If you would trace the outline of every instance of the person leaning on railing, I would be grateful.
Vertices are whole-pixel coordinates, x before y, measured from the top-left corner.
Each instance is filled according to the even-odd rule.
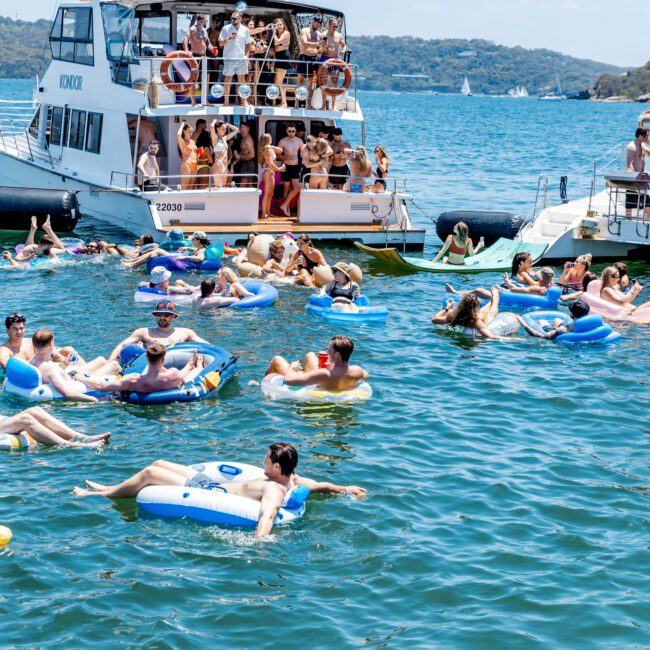
[[[196,17],[196,23],[190,27],[183,39],[183,44],[184,50],[190,52],[196,57],[204,57],[209,49],[214,51],[206,30],[207,20],[206,16],[200,15]],[[190,97],[192,105],[196,105],[195,90],[200,87],[197,83],[190,91]]]

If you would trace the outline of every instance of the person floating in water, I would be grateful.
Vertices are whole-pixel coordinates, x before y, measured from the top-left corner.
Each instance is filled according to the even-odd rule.
[[[283,376],[285,384],[289,386],[310,386],[315,385],[325,391],[336,392],[351,390],[357,387],[360,382],[368,379],[368,373],[359,366],[348,364],[349,360],[354,348],[353,342],[347,336],[336,336],[331,339],[327,352],[327,358],[326,367],[319,367],[319,356],[313,352],[307,352],[303,362],[297,361],[290,363],[282,356],[274,357],[265,371],[265,377],[272,374],[279,374]]]
[[[537,331],[530,327],[520,315],[516,315],[517,318],[524,330],[533,337],[554,340],[559,336],[574,331],[574,323],[565,324],[561,319],[555,319],[552,324],[547,321],[540,321],[539,323],[544,332]],[[573,321],[590,314],[590,306],[582,298],[578,298],[569,303],[568,310]]]
[[[307,487],[311,492],[332,493],[343,493],[353,496],[366,496],[366,490],[356,486],[344,486],[326,482],[320,482],[297,475],[295,469],[298,463],[298,453],[291,443],[278,442],[269,446],[263,464],[265,477],[239,483],[219,484],[219,477],[207,475],[207,467],[202,471],[198,471],[192,467],[162,460],[157,461],[121,483],[111,486],[88,480],[84,481],[90,489],[76,487],[72,493],[76,496],[103,496],[109,498],[133,498],[146,486],[183,486],[223,492],[236,496],[252,499],[261,503],[260,515],[256,531],[256,536],[268,536],[272,529],[274,521],[289,491],[299,485]]]
[[[442,257],[442,264],[459,265],[465,265],[465,255],[474,256],[484,247],[484,240],[482,236],[475,248],[472,240],[469,236],[469,230],[467,225],[461,221],[454,226],[453,233],[447,237],[442,247],[432,261],[435,263]]]

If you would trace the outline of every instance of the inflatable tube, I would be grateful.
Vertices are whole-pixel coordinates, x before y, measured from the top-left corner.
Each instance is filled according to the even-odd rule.
[[[298,387],[290,387],[285,385],[283,376],[277,374],[270,374],[265,377],[261,384],[262,394],[274,400],[286,400],[319,403],[346,403],[366,401],[372,397],[372,390],[368,382],[361,382],[356,388],[347,391],[335,392],[326,391],[314,386]]]
[[[358,306],[359,312],[354,312],[340,311],[332,306],[333,300],[329,295],[312,295],[308,304],[305,309],[311,313],[333,322],[350,323],[355,323],[359,324],[364,323],[381,322],[385,321],[389,313],[387,308],[383,307],[371,307],[369,300],[366,296],[360,296],[354,300],[354,304]]]
[[[176,252],[179,248],[184,247],[191,247],[192,245],[191,240],[183,239],[178,240],[172,239],[168,239],[159,244],[159,248],[166,251],[171,252]]]
[[[6,364],[6,377],[2,387],[4,391],[30,400],[41,401],[61,400],[66,398],[62,395],[51,385],[43,382],[40,371],[31,364],[12,356]],[[81,382],[75,380],[68,382],[71,388],[81,393],[98,397],[106,397],[106,393],[94,391]],[[110,382],[114,377],[103,377],[104,382]]]
[[[530,312],[523,315],[524,321],[539,334],[546,332],[539,322],[546,321],[551,324],[557,319],[561,320],[563,324],[568,325],[573,322],[574,331],[559,335],[554,341],[569,344],[587,343],[606,344],[614,343],[620,339],[620,334],[612,330],[611,326],[604,324],[600,315],[590,314],[574,321],[566,312],[552,311],[542,311],[540,312]]]
[[[509,212],[456,210],[441,213],[436,222],[436,231],[439,238],[444,242],[449,235],[453,233],[454,226],[461,220],[468,226],[470,239],[471,237],[475,246],[480,238],[484,237],[486,246],[490,246],[500,238],[513,239],[525,222],[524,216]]]
[[[508,312],[503,312],[498,314],[486,327],[489,332],[497,336],[509,336],[517,332],[519,327],[519,322],[515,314]],[[459,330],[465,334],[482,338],[482,334],[473,328],[464,327]],[[451,327],[451,329],[459,329],[455,327]]]
[[[181,294],[172,294],[150,287],[139,287],[134,294],[134,299],[136,303],[145,304],[154,304],[162,300],[168,300],[177,305],[191,305],[194,297],[197,293]]]
[[[256,527],[260,516],[260,502],[246,497],[229,494],[218,488],[212,489],[178,486],[148,486],[141,490],[136,497],[136,502],[142,510],[151,515],[165,517],[183,517],[208,523],[233,526]],[[250,465],[228,461],[191,465],[192,468],[215,484],[223,484],[227,490],[228,484],[239,483],[266,477],[263,469]],[[290,523],[300,517],[305,512],[305,504],[310,492],[306,486],[296,486],[288,492],[274,522],[276,526]]]
[[[611,302],[601,297],[600,292],[602,284],[600,280],[594,280],[589,284],[586,292],[581,296],[590,307],[592,312],[610,320],[614,320],[627,321],[642,325],[650,324],[650,307],[642,309],[638,309],[631,313],[622,306]]]
[[[222,266],[221,258],[224,250],[223,245],[219,243],[214,243],[206,248],[204,261],[199,264],[182,258],[184,257],[177,253],[171,253],[167,256],[155,257],[147,261],[147,268],[150,272],[155,266],[162,266],[171,271],[177,271],[182,272],[198,270],[203,271],[218,271]]]
[[[40,226],[50,214],[53,229],[56,233],[73,231],[80,217],[79,204],[76,193],[63,190],[33,189],[21,187],[1,187],[0,192],[0,227],[4,230],[11,230],[30,231],[31,217],[36,215]]]
[[[499,305],[505,307],[526,309],[527,308],[539,308],[549,310],[556,309],[559,299],[562,293],[561,287],[553,286],[548,289],[545,295],[522,293],[516,293],[501,289]]]
[[[37,445],[36,441],[26,433],[14,434],[10,434],[0,433],[0,452],[5,451],[22,451],[35,448]]]
[[[237,309],[264,308],[272,305],[279,299],[279,294],[276,288],[268,283],[260,282],[247,281],[242,283],[245,289],[254,295],[246,297],[228,306],[228,308]]]
[[[204,399],[216,393],[236,372],[236,358],[228,352],[219,347],[204,343],[192,343],[175,344],[169,347],[165,359],[165,368],[183,368],[196,351],[204,357],[206,365],[196,377],[178,388],[152,393],[140,393],[132,391],[126,391],[116,396],[122,401],[134,404],[156,405],[178,402],[189,402]],[[134,359],[124,374],[143,373],[147,365],[146,355],[140,355]]]

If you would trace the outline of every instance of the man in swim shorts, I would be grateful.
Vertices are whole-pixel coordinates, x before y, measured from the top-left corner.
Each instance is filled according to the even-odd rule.
[[[12,313],[6,317],[5,324],[7,335],[7,340],[0,345],[0,367],[4,368],[10,358],[14,356],[25,361],[29,361],[33,357],[34,353],[33,347],[31,341],[25,338],[25,333],[26,319],[21,313]]]
[[[48,446],[56,446],[80,448],[80,447],[101,449],[110,437],[110,433],[93,436],[88,436],[74,430],[39,407],[32,407],[10,417],[0,415],[0,433],[17,435],[25,432],[38,443]]]
[[[291,204],[300,192],[300,164],[299,155],[304,143],[301,139],[297,137],[297,128],[295,123],[289,123],[286,128],[286,137],[282,138],[278,143],[278,147],[282,149],[282,153],[277,157],[284,162],[285,170],[280,174],[283,182],[283,191],[284,199],[280,207],[287,217],[290,215]]]
[[[362,381],[368,379],[368,373],[359,366],[348,364],[349,360],[354,348],[353,342],[347,336],[334,336],[331,341],[327,350],[328,360],[325,368],[319,368],[318,355],[313,352],[308,352],[302,364],[298,360],[290,363],[281,356],[274,357],[266,370],[265,375],[274,374],[279,374],[283,376],[287,386],[308,386],[315,385],[323,390],[334,392],[352,390]]]
[[[343,132],[339,127],[332,130],[333,141],[330,144],[333,154],[329,174],[329,181],[334,189],[342,189],[350,176],[350,172],[345,151],[351,149],[351,145],[342,139]]]
[[[164,367],[166,352],[165,346],[160,343],[152,343],[145,352],[148,364],[144,374],[130,373],[113,381],[107,382],[90,377],[76,375],[75,378],[94,390],[104,392],[137,392],[146,394],[178,388],[198,374],[204,367],[203,357],[196,352],[182,369]]]
[[[102,369],[96,374],[116,374],[119,370],[119,362],[120,352],[128,345],[142,345],[145,349],[155,343],[159,343],[166,347],[170,346],[176,343],[189,342],[208,343],[189,328],[173,327],[172,323],[178,316],[174,303],[169,301],[161,301],[156,306],[152,313],[157,322],[157,327],[153,328],[144,327],[135,330],[132,334],[117,345],[110,355],[109,361],[114,363]]]
[[[97,495],[109,498],[133,498],[145,487],[152,485],[161,486],[185,486],[209,490],[214,489],[234,495],[252,499],[261,503],[260,515],[256,532],[256,536],[268,536],[272,530],[273,522],[290,490],[299,485],[306,486],[311,492],[332,493],[345,493],[352,496],[364,496],[368,493],[362,488],[355,486],[344,486],[326,482],[319,482],[297,475],[294,471],[298,463],[298,455],[296,449],[289,443],[278,442],[269,446],[263,465],[265,477],[240,483],[218,484],[218,477],[212,478],[196,467],[159,460],[118,485],[110,486],[87,480],[88,489],[76,487],[72,493],[76,496],[90,496]]]

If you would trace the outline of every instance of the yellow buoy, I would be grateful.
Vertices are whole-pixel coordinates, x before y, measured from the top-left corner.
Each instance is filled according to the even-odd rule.
[[[13,535],[12,531],[8,527],[4,526],[0,526],[0,546],[3,546],[9,543]]]

